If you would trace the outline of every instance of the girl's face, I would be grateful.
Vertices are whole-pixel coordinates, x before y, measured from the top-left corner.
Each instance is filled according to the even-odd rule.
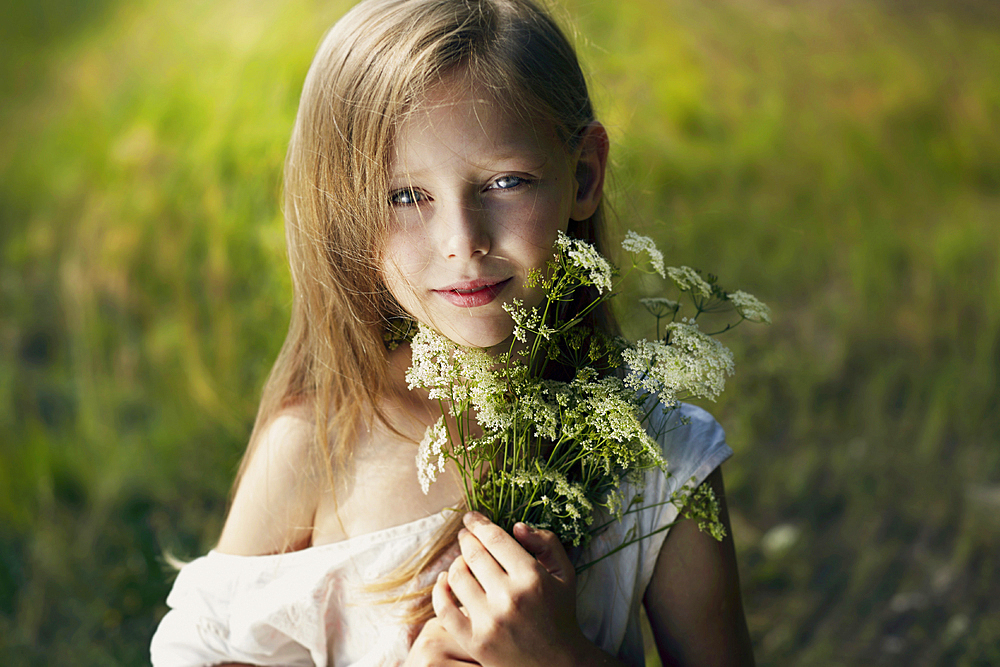
[[[540,290],[525,285],[530,270],[543,269],[550,258],[557,232],[566,230],[569,220],[589,218],[596,206],[581,206],[575,174],[579,154],[567,154],[548,123],[532,123],[507,112],[486,90],[459,73],[432,89],[423,103],[399,128],[391,171],[389,200],[395,216],[384,248],[382,272],[390,292],[410,314],[460,345],[483,347],[495,346],[512,336],[513,322],[500,305],[517,298],[530,306],[541,302]]]

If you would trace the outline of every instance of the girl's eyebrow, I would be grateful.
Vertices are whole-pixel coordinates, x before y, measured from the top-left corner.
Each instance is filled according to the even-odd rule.
[[[527,151],[513,151],[506,153],[500,153],[490,156],[493,159],[500,161],[512,161],[524,159],[540,166],[543,166],[549,162],[551,156],[544,151],[525,150]]]
[[[508,150],[497,153],[488,153],[482,156],[472,163],[476,167],[485,171],[526,170],[533,170],[543,168],[551,162],[551,155],[541,150]],[[438,168],[434,166],[423,166],[411,169],[401,169],[394,166],[389,174],[391,179],[404,179],[422,175],[428,172],[433,172]]]

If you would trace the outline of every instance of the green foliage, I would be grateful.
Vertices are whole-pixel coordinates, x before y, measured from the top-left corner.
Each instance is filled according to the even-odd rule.
[[[572,21],[613,141],[613,203],[623,224],[660,240],[669,264],[697,266],[758,293],[774,310],[774,326],[746,328],[729,340],[741,367],[715,410],[738,454],[724,469],[749,618],[760,664],[982,665],[997,662],[1000,573],[996,564],[1000,476],[1000,256],[1000,16],[991,0],[864,1],[795,3],[679,0],[570,1],[559,11]],[[87,3],[48,0],[11,6],[0,35],[0,433],[0,661],[7,666],[141,664],[171,577],[160,561],[167,551],[186,558],[204,552],[218,535],[229,485],[247,436],[263,379],[283,337],[290,297],[278,201],[281,164],[302,80],[320,34],[348,4],[199,2]],[[652,294],[651,283],[634,281],[638,295]]]
[[[713,489],[707,484],[703,484],[692,491],[686,499],[686,504],[683,509],[682,516],[696,521],[700,530],[709,534],[717,540],[722,541],[726,536],[726,530],[720,519],[720,505]]]

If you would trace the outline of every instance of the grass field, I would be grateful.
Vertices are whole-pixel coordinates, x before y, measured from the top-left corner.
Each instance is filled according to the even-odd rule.
[[[770,302],[776,316],[772,327],[741,327],[725,340],[736,352],[739,370],[713,411],[726,428],[736,455],[725,467],[749,622],[761,665],[1000,665],[1000,155],[1000,11],[991,0],[716,0],[628,0],[619,3],[567,0],[557,10],[573,27],[613,144],[613,199],[620,229],[637,228],[658,238],[672,263],[699,267]],[[0,30],[0,581],[0,663],[7,665],[141,665],[171,581],[162,555],[196,556],[211,547],[220,529],[229,486],[252,422],[261,384],[285,333],[290,296],[278,202],[281,165],[303,77],[321,33],[344,10],[345,2],[143,1],[21,0],[10,7]]]

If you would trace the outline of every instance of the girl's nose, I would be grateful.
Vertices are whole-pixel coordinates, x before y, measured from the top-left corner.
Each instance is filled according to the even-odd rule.
[[[439,239],[442,253],[449,259],[463,260],[488,254],[491,248],[491,242],[487,214],[479,202],[456,202],[444,211],[440,227],[442,235]]]

